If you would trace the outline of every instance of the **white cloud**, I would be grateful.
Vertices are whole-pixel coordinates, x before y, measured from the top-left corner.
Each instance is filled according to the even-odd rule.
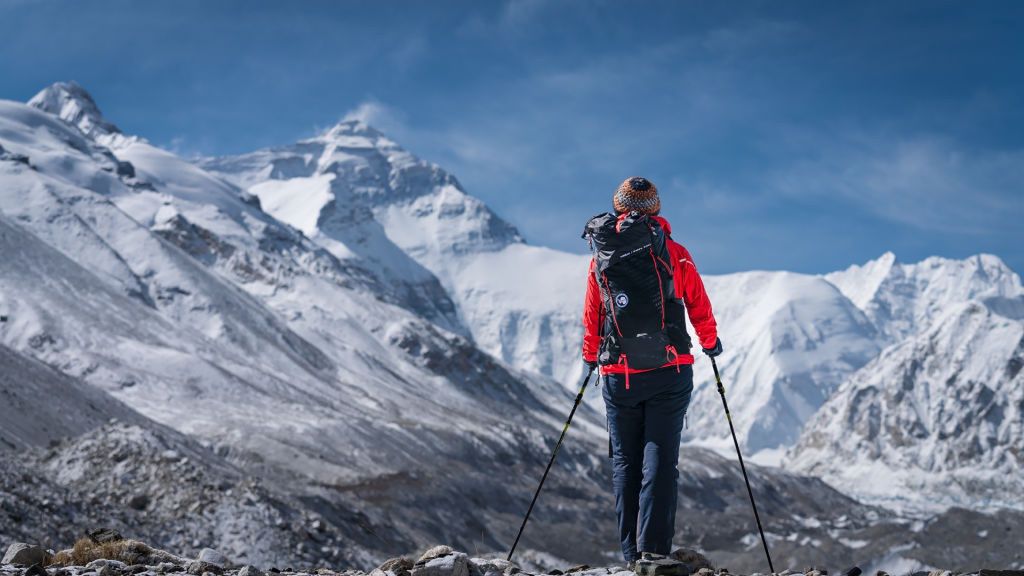
[[[358,120],[386,133],[393,138],[400,139],[409,132],[405,119],[405,115],[399,110],[371,98],[362,102],[352,109],[344,114],[343,120]]]

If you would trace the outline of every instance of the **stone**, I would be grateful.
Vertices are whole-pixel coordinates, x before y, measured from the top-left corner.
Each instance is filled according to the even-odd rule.
[[[1003,570],[983,569],[979,571],[979,576],[1024,576],[1024,570]]]
[[[404,557],[395,557],[387,560],[380,565],[378,569],[384,572],[390,572],[397,576],[408,576],[414,565],[413,561]]]
[[[509,576],[521,572],[521,569],[513,563],[500,558],[486,558],[477,557],[469,559],[470,576]]]
[[[48,576],[47,571],[43,568],[41,564],[32,564],[23,574],[23,576]]]
[[[123,576],[127,571],[127,565],[123,562],[117,560],[105,559],[97,559],[87,564],[84,569],[94,571],[99,576]]]
[[[568,568],[562,573],[566,574],[570,574],[578,572],[583,572],[589,570],[591,566],[584,564]]]
[[[239,571],[237,576],[263,576],[263,573],[258,569],[250,565],[244,565]]]
[[[474,567],[483,576],[496,576],[515,573],[519,571],[519,567],[512,563],[506,560],[496,558],[492,559],[480,558],[472,558],[470,561],[471,575]]]
[[[451,547],[444,545],[440,545],[429,549],[416,561],[416,564],[424,564],[431,560],[453,554],[454,552]]]
[[[687,564],[690,568],[691,572],[706,569],[714,570],[714,566],[708,558],[699,552],[691,549],[679,548],[670,553],[669,557],[683,563]]]
[[[697,570],[696,574],[699,576],[714,576],[714,571],[712,568],[702,567]]]
[[[134,564],[126,568],[126,572],[130,574],[138,574],[148,571],[148,566],[141,564]]]
[[[214,549],[208,548],[203,548],[197,556],[196,560],[215,566],[221,569],[221,571],[230,567],[230,563],[224,555]]]
[[[26,566],[30,566],[36,564],[45,565],[51,560],[52,556],[44,549],[38,546],[25,543],[14,543],[9,546],[0,563],[1,564],[12,564]]]
[[[887,572],[879,570],[880,571],[877,571],[875,576],[890,576]]]
[[[185,568],[186,572],[194,576],[201,576],[206,573],[220,574],[223,573],[223,569],[216,565],[198,560],[189,561]]]
[[[148,495],[140,493],[132,496],[128,501],[128,506],[133,509],[138,510],[144,510],[148,507],[150,499]]]
[[[123,540],[125,539],[118,531],[108,528],[99,528],[88,531],[85,535],[94,543],[99,544],[115,542]]]
[[[412,576],[469,576],[469,564],[467,555],[463,553],[457,553],[451,552],[451,549],[445,546],[432,549],[443,548],[447,549],[448,553],[444,555],[430,559],[425,562],[418,561],[411,572]]]

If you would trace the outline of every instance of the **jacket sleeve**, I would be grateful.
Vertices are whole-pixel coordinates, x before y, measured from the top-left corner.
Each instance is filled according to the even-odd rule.
[[[675,286],[677,293],[683,300],[691,323],[696,331],[700,344],[702,348],[713,348],[718,338],[716,321],[713,314],[712,307],[701,278],[690,254],[683,246],[673,243],[672,252],[676,276],[675,281]]]
[[[592,259],[589,267],[586,293],[583,314],[584,335],[582,349],[583,360],[590,362],[597,361],[598,352],[601,338],[600,332],[603,319],[603,303],[595,276],[595,264]]]

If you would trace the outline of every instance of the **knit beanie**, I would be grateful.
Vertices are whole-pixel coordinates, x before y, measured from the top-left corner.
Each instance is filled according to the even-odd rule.
[[[661,205],[657,189],[653,183],[642,177],[631,177],[621,183],[613,197],[613,206],[617,213],[624,213],[634,211],[651,215],[657,215],[660,211]]]

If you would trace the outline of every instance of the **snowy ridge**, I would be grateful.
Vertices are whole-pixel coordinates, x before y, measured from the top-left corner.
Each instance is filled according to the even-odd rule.
[[[950,305],[976,300],[1015,298],[1024,294],[1019,276],[1011,270],[997,256],[982,254],[961,260],[933,257],[914,264],[901,264],[891,252],[863,266],[852,266],[845,271],[830,273],[824,277],[839,288],[850,300],[867,314],[887,343],[892,343],[927,328],[931,321],[942,316]]]

